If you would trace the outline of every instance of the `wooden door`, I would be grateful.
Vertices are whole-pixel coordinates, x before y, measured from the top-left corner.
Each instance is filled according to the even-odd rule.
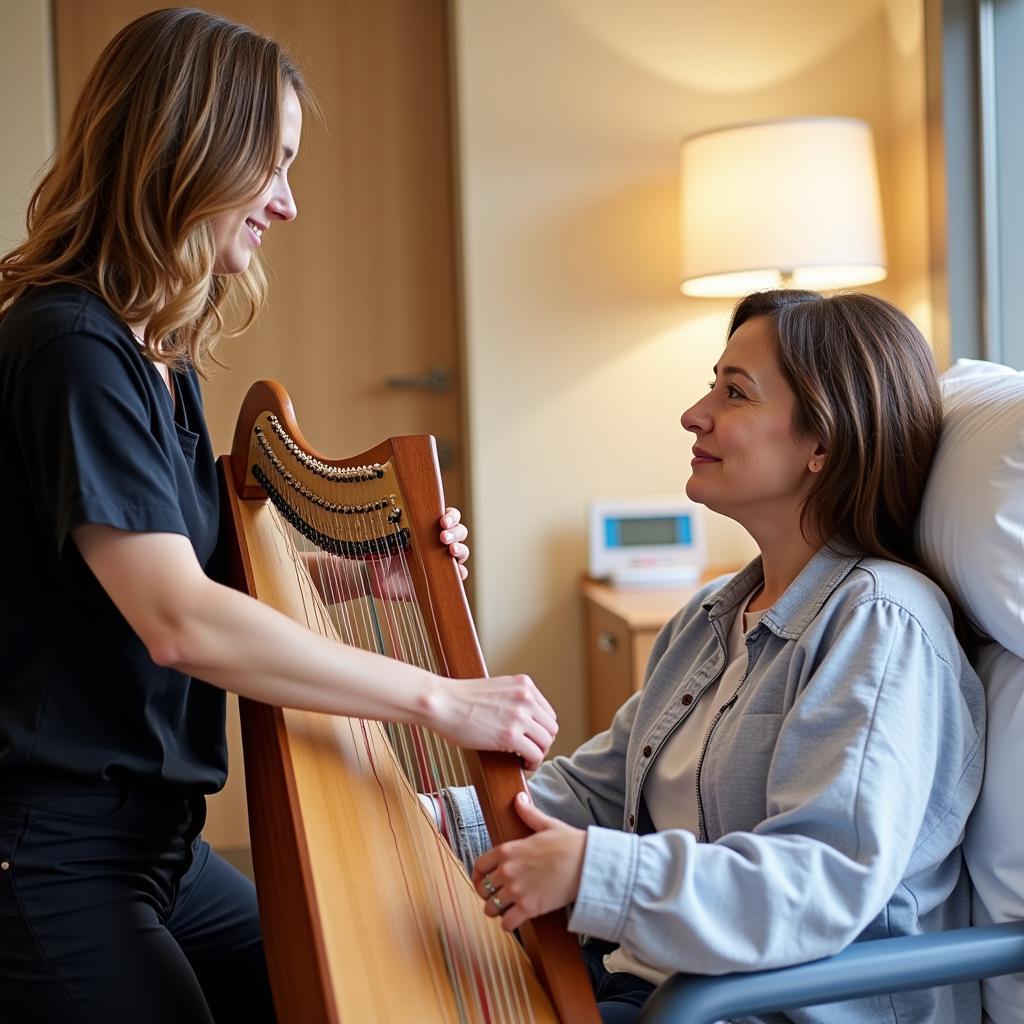
[[[438,437],[447,501],[466,510],[456,258],[455,183],[447,2],[443,0],[210,0],[204,8],[250,26],[280,41],[296,61],[324,109],[324,124],[306,116],[300,153],[291,176],[299,212],[295,223],[271,227],[262,250],[271,281],[270,301],[256,325],[240,338],[224,341],[218,353],[231,372],[219,371],[203,388],[215,450],[227,452],[241,399],[255,378],[277,378],[291,394],[303,433],[316,448],[337,457],[367,449],[388,435],[430,433]],[[172,5],[165,0],[56,0],[54,8],[60,121],[64,126],[88,71],[106,43],[128,22],[148,11]],[[248,843],[236,711],[231,703],[231,776],[226,790],[211,803],[208,837],[224,849]],[[388,386],[389,379],[427,377],[436,369],[447,375],[448,386],[426,388]]]

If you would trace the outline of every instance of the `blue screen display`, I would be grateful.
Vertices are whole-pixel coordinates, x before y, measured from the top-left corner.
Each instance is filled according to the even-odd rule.
[[[641,546],[649,547],[691,545],[693,541],[691,516],[686,515],[676,516],[622,517],[607,519],[605,523],[605,542],[608,549]]]

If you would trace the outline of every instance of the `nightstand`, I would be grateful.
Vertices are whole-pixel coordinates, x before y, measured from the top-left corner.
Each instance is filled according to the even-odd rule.
[[[706,582],[732,570],[717,567],[705,573],[700,582],[689,586],[667,589],[617,587],[587,578],[581,579],[580,592],[583,606],[586,677],[585,681],[590,734],[607,729],[617,709],[642,686],[647,661],[658,631],[693,595]]]

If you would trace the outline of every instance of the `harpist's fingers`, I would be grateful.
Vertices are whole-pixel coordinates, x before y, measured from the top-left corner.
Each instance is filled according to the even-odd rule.
[[[541,691],[535,687],[537,701],[541,709],[546,712],[549,717],[550,721],[546,720],[544,721],[552,731],[557,733],[557,715],[553,707]]]
[[[527,771],[536,771],[544,762],[544,755],[548,753],[548,749],[551,744],[551,740],[539,742],[525,732],[516,732],[508,749],[509,753],[518,755],[522,759]]]
[[[451,556],[457,560],[460,564],[465,562],[469,556],[469,549],[465,544],[454,542],[449,544],[448,549]]]
[[[431,702],[424,723],[457,744],[478,749],[501,750],[518,754],[531,766],[539,765],[557,730],[557,724],[548,704],[527,676],[520,675],[454,681],[440,677],[434,677],[435,698]]]
[[[553,737],[557,735],[558,729],[557,720],[553,712],[549,710],[550,706],[545,707],[538,703],[533,710],[533,717],[536,722],[540,726]]]
[[[522,759],[527,770],[534,771],[542,764],[547,750],[550,746],[550,741],[541,748],[532,738],[524,734],[517,746],[515,751]]]
[[[531,918],[531,915],[523,911],[516,905],[512,905],[508,912],[502,915],[502,928],[507,932],[512,932],[518,929],[527,921]]]
[[[541,760],[546,755],[554,740],[554,734],[536,722],[532,722],[527,728],[526,737],[533,742],[540,752]]]
[[[455,507],[447,507],[440,521],[440,525],[444,528],[451,528],[457,526],[461,521],[461,513],[459,509]]]
[[[520,702],[531,715],[543,724],[552,732],[557,732],[557,716],[551,704],[528,675],[514,678],[521,681],[522,687],[518,698]]]
[[[468,537],[468,529],[462,524],[453,528],[442,531],[442,541],[445,543],[455,543],[464,544]]]

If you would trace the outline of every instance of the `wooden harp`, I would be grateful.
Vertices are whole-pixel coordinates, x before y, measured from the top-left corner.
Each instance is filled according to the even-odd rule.
[[[479,1024],[597,1024],[599,1018],[576,938],[566,930],[564,913],[548,915],[522,928],[520,944],[484,913],[467,875],[416,796],[448,784],[475,784],[493,842],[503,842],[528,833],[511,805],[525,784],[519,760],[511,755],[458,750],[424,731],[374,722],[282,709],[242,699],[241,713],[252,846],[264,941],[280,1024],[366,1024],[372,1022]],[[432,437],[397,437],[351,459],[328,459],[310,448],[297,427],[290,400],[281,385],[263,380],[250,389],[241,408],[230,456],[221,460],[224,514],[233,585],[319,631],[460,679],[487,674],[456,568],[436,536],[444,506]]]

